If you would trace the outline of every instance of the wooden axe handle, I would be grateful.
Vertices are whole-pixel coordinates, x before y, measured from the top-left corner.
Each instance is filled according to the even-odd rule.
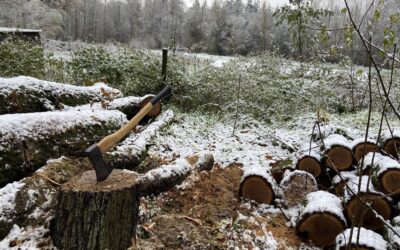
[[[131,120],[117,131],[112,134],[107,136],[100,141],[97,145],[101,152],[104,153],[114,146],[132,130],[154,106],[158,102],[162,99],[170,95],[171,95],[171,89],[169,86],[165,88],[156,96],[141,109]]]

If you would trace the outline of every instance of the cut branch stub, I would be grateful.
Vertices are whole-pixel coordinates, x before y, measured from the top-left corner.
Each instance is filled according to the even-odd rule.
[[[305,171],[311,174],[316,178],[317,178],[322,174],[323,170],[322,164],[321,163],[319,159],[315,157],[310,155],[311,156],[306,155],[306,156],[301,157],[298,161],[296,165],[296,169],[300,170]]]
[[[132,243],[132,239],[135,235],[136,227],[138,221],[139,201],[139,197],[135,187],[137,173],[115,169],[109,177],[103,182],[97,183],[95,171],[86,171],[82,175],[76,176],[62,186],[59,197],[59,201],[56,210],[55,218],[51,225],[51,232],[54,243],[59,249],[127,249]]]
[[[249,199],[255,201],[259,203],[273,204],[276,197],[277,184],[271,175],[263,168],[255,167],[256,168],[251,168],[246,171],[243,176],[240,184],[239,193],[240,197],[245,199]]]
[[[349,201],[347,202],[346,211],[349,221],[354,221],[355,225],[364,227],[368,229],[375,230],[379,230],[383,228],[384,224],[376,215],[375,212],[379,215],[385,220],[390,220],[392,212],[391,206],[389,202],[382,194],[376,193],[358,193],[359,198],[358,200],[356,195],[351,197]],[[365,204],[370,204],[371,208],[375,211],[373,211]]]
[[[336,236],[346,228],[346,221],[342,212],[343,208],[340,199],[332,194],[324,191],[317,191],[307,195],[307,199],[308,203],[304,209],[296,226],[296,233],[303,242],[310,242],[319,247],[328,247],[334,245]]]
[[[339,171],[347,171],[352,168],[354,162],[354,158],[353,153],[351,149],[342,145],[336,145],[327,150],[326,154],[326,158],[325,160],[327,165],[332,168],[336,168]]]
[[[358,162],[362,157],[370,152],[379,152],[379,148],[376,144],[371,142],[367,142],[363,141],[364,142],[356,143],[353,147],[353,151],[355,160]]]
[[[392,137],[394,138],[390,138],[386,140],[385,140],[382,146],[383,150],[397,159],[400,159],[399,157],[400,147],[400,137]]]

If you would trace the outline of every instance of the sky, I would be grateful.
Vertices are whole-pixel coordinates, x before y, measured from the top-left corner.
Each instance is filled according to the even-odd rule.
[[[289,0],[265,0],[272,6],[270,7],[276,8],[274,7],[279,7],[284,5],[289,2],[287,1]],[[189,6],[191,6],[194,1],[195,0],[184,0],[185,3]],[[210,6],[210,4],[215,0],[207,0]],[[244,2],[246,2],[245,0]]]

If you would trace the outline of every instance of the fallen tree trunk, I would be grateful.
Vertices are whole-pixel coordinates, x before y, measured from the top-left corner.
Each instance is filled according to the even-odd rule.
[[[271,175],[265,168],[259,167],[253,167],[251,168],[246,168],[241,181],[239,189],[239,196],[243,198],[243,199],[247,199],[252,200],[258,203],[274,204],[275,199],[279,193],[279,188],[273,177]]]
[[[361,138],[356,140],[355,141],[354,139],[352,148],[355,160],[357,162],[361,160],[363,156],[367,155],[370,152],[379,152],[379,148],[376,143],[376,142],[371,140],[367,140],[367,142],[365,142],[365,138]]]
[[[368,176],[362,176],[361,185],[361,189],[359,193],[358,189],[359,177],[357,179],[348,182],[345,192],[346,214],[350,224],[352,221],[356,226],[363,227],[373,230],[381,230],[384,226],[384,222],[380,219],[389,220],[392,214],[392,210],[391,205],[386,196],[379,192],[373,187],[372,183],[369,184],[369,188],[367,189]]]
[[[315,178],[317,178],[322,174],[324,169],[323,168],[321,161],[321,156],[317,153],[313,151],[312,151],[310,155],[304,155],[300,156],[296,164],[295,163],[296,169],[300,170],[305,171],[312,174]]]
[[[127,121],[124,114],[118,111],[107,111],[103,110],[99,111],[73,111],[67,112],[59,111],[38,113],[1,115],[0,122],[0,187],[11,181],[19,179],[33,172],[44,164],[47,159],[59,157],[63,155],[67,155],[78,156],[83,155],[83,151],[95,141],[118,129]]]
[[[181,159],[172,163],[150,171],[142,175],[130,171],[115,169],[104,182],[97,183],[95,172],[92,170],[75,177],[61,187],[54,221],[51,226],[51,233],[55,246],[61,249],[127,249],[135,240],[135,236],[138,219],[140,197],[155,194],[166,191],[179,184],[198,166],[209,170],[213,164],[213,157],[208,153],[199,156],[193,165],[186,159]]]
[[[351,229],[347,229],[342,233],[337,236],[336,241],[336,250],[346,250],[348,249],[353,250],[361,250],[365,249],[367,250],[371,249],[376,250],[386,250],[390,248],[386,240],[379,234],[361,227],[362,228],[354,227],[352,235],[350,238],[351,233]],[[359,238],[358,236],[359,233]]]
[[[351,150],[351,145],[346,138],[340,135],[332,135],[324,140],[325,148],[326,146],[325,159],[325,164],[330,167],[334,168],[338,171],[349,171],[352,167],[354,162],[354,158],[352,148]]]
[[[63,110],[69,111],[74,110],[82,111],[80,110],[116,110],[120,111],[126,115],[128,120],[134,117],[140,110],[143,107],[155,96],[153,95],[147,95],[142,97],[138,97],[132,96],[114,99],[110,101],[97,102],[80,106],[72,107],[68,107]],[[154,105],[152,110],[148,113],[141,123],[147,122],[149,118],[157,116],[161,113],[162,107],[160,101]]]
[[[317,191],[307,195],[307,204],[300,215],[299,220],[296,226],[296,233],[303,242],[311,243],[319,247],[328,247],[334,245],[336,236],[346,228],[346,220],[343,214],[343,207],[340,199],[334,195],[324,191]]]
[[[105,159],[111,162],[111,166],[118,168],[133,169],[138,166],[147,155],[147,148],[150,143],[152,138],[164,127],[172,122],[174,118],[174,114],[171,110],[167,110],[158,117],[157,117],[155,121],[150,124],[141,131],[137,133],[131,133],[125,140],[121,142],[111,151],[105,154]]]
[[[285,205],[289,207],[293,207],[297,205],[302,204],[305,202],[306,197],[309,193],[314,192],[318,190],[318,185],[316,180],[314,176],[308,172],[299,170],[296,170],[292,172],[286,171],[283,179],[279,185],[282,191],[282,199]]]
[[[0,78],[0,114],[37,112],[50,111],[58,109],[62,109],[64,105],[75,106],[89,103],[93,100],[98,100],[121,97],[123,95],[119,90],[111,88],[104,84],[98,84],[88,87],[80,86],[44,81],[30,77],[22,77],[8,78]]]

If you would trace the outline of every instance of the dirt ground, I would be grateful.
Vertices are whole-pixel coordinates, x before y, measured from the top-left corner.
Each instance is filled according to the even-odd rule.
[[[240,166],[233,166],[223,169],[215,165],[211,173],[203,172],[192,176],[180,186],[164,194],[148,199],[143,199],[140,213],[141,221],[138,227],[138,235],[135,249],[233,249],[237,247],[244,249],[256,247],[265,249],[272,246],[274,242],[278,249],[297,249],[301,243],[294,233],[294,229],[286,226],[286,219],[281,213],[255,214],[258,205],[241,202],[238,196],[238,192],[242,171]]]

